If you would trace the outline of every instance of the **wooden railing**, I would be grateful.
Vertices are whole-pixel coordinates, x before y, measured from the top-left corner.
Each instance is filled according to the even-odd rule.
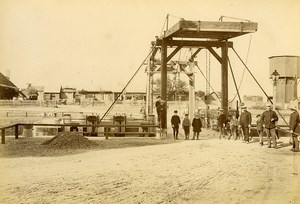
[[[104,127],[105,132],[101,132],[97,131],[97,133],[103,133],[105,137],[105,139],[108,139],[109,135],[121,134],[128,135],[142,135],[140,134],[147,135],[155,135],[156,133],[155,129],[151,131],[149,130],[152,128],[156,128],[160,126],[153,124],[128,125],[115,125],[111,124],[101,125],[102,124],[96,125],[76,124],[71,124],[73,123],[67,124],[50,124],[30,123],[16,123],[16,124],[0,127],[1,133],[1,144],[5,144],[6,135],[4,130],[14,128],[14,133],[15,139],[19,139],[19,127],[22,126],[34,126],[59,127],[63,129],[65,127],[75,127],[73,126],[80,127],[92,127],[96,128],[100,127]],[[147,131],[145,132],[123,132],[119,131],[117,132],[113,132],[112,133],[111,128],[122,128],[120,127],[131,128],[140,128],[147,129]]]

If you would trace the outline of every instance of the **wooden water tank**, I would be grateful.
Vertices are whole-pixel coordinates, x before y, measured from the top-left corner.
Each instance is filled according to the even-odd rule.
[[[296,98],[297,98],[297,80],[300,76],[300,56],[295,56],[283,55],[281,56],[275,56],[269,57],[269,75],[271,78],[271,75],[276,69],[280,76],[279,82],[278,80],[277,84],[276,101],[278,103],[288,103],[292,100]]]
[[[283,55],[281,56],[273,56],[269,57],[269,77],[276,69],[279,74],[280,74],[280,78],[282,77],[286,78],[293,77],[300,77],[300,56],[295,56]]]

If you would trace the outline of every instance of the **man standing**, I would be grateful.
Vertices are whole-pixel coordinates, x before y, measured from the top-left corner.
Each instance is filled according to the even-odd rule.
[[[259,114],[255,117],[257,117],[257,122],[256,120],[257,128],[257,132],[259,136],[259,143],[262,147],[263,145],[263,125],[261,119],[261,115]]]
[[[185,138],[186,140],[189,139],[190,130],[191,122],[188,116],[188,114],[185,114],[185,118],[183,120],[182,124],[185,134]]]
[[[161,113],[161,109],[160,111],[161,107],[161,97],[159,96],[157,96],[157,100],[155,104],[157,114],[158,122],[159,123],[160,123]]]
[[[219,128],[220,136],[219,134],[219,138],[220,140],[222,136],[225,137],[225,128],[227,120],[227,118],[223,111],[223,109],[220,109],[220,110],[219,114],[217,118],[217,123]]]
[[[178,133],[180,122],[181,122],[179,116],[177,115],[178,111],[176,110],[175,109],[174,114],[171,119],[171,124],[173,129],[173,133],[174,139],[178,139]]]
[[[273,148],[277,148],[276,134],[275,129],[276,125],[275,124],[277,120],[278,122],[278,117],[275,111],[272,110],[271,105],[272,104],[267,104],[267,110],[263,112],[262,117],[261,115],[261,120],[263,124],[263,126],[266,132],[267,136],[268,144],[268,148],[271,148],[271,141],[272,139]]]
[[[296,134],[294,134],[295,131],[300,121],[299,117],[299,113],[297,112],[297,108],[292,106],[292,107],[289,108],[293,111],[291,115],[290,114],[289,127],[291,131],[292,143],[293,147],[292,147],[291,151],[295,152],[299,152],[299,142]]]
[[[240,121],[239,126],[241,129],[244,136],[244,142],[249,143],[249,131],[251,126],[252,118],[251,114],[248,110],[247,112],[247,108],[246,106],[242,106],[242,112],[240,116]]]

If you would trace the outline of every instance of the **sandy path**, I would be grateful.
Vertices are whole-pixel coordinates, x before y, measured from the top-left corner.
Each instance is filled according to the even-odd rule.
[[[277,150],[259,146],[258,143],[245,144],[240,141],[232,141],[203,138],[198,141],[186,141],[172,144],[99,151],[94,151],[76,155],[58,157],[28,158],[18,158],[0,159],[1,173],[0,194],[0,203],[144,203],[261,203],[300,203],[300,153],[294,153],[287,150],[291,147],[285,147]],[[205,131],[202,135],[209,134]],[[287,137],[281,140],[286,141]]]

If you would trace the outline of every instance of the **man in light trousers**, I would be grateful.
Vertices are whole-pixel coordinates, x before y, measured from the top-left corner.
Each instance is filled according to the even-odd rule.
[[[272,110],[272,108],[271,104],[267,104],[267,110],[263,112],[262,117],[261,115],[261,120],[263,124],[263,126],[266,132],[268,144],[268,148],[271,148],[271,143],[273,148],[277,148],[276,134],[275,130],[276,126],[276,121],[278,121],[278,117],[275,111]]]

